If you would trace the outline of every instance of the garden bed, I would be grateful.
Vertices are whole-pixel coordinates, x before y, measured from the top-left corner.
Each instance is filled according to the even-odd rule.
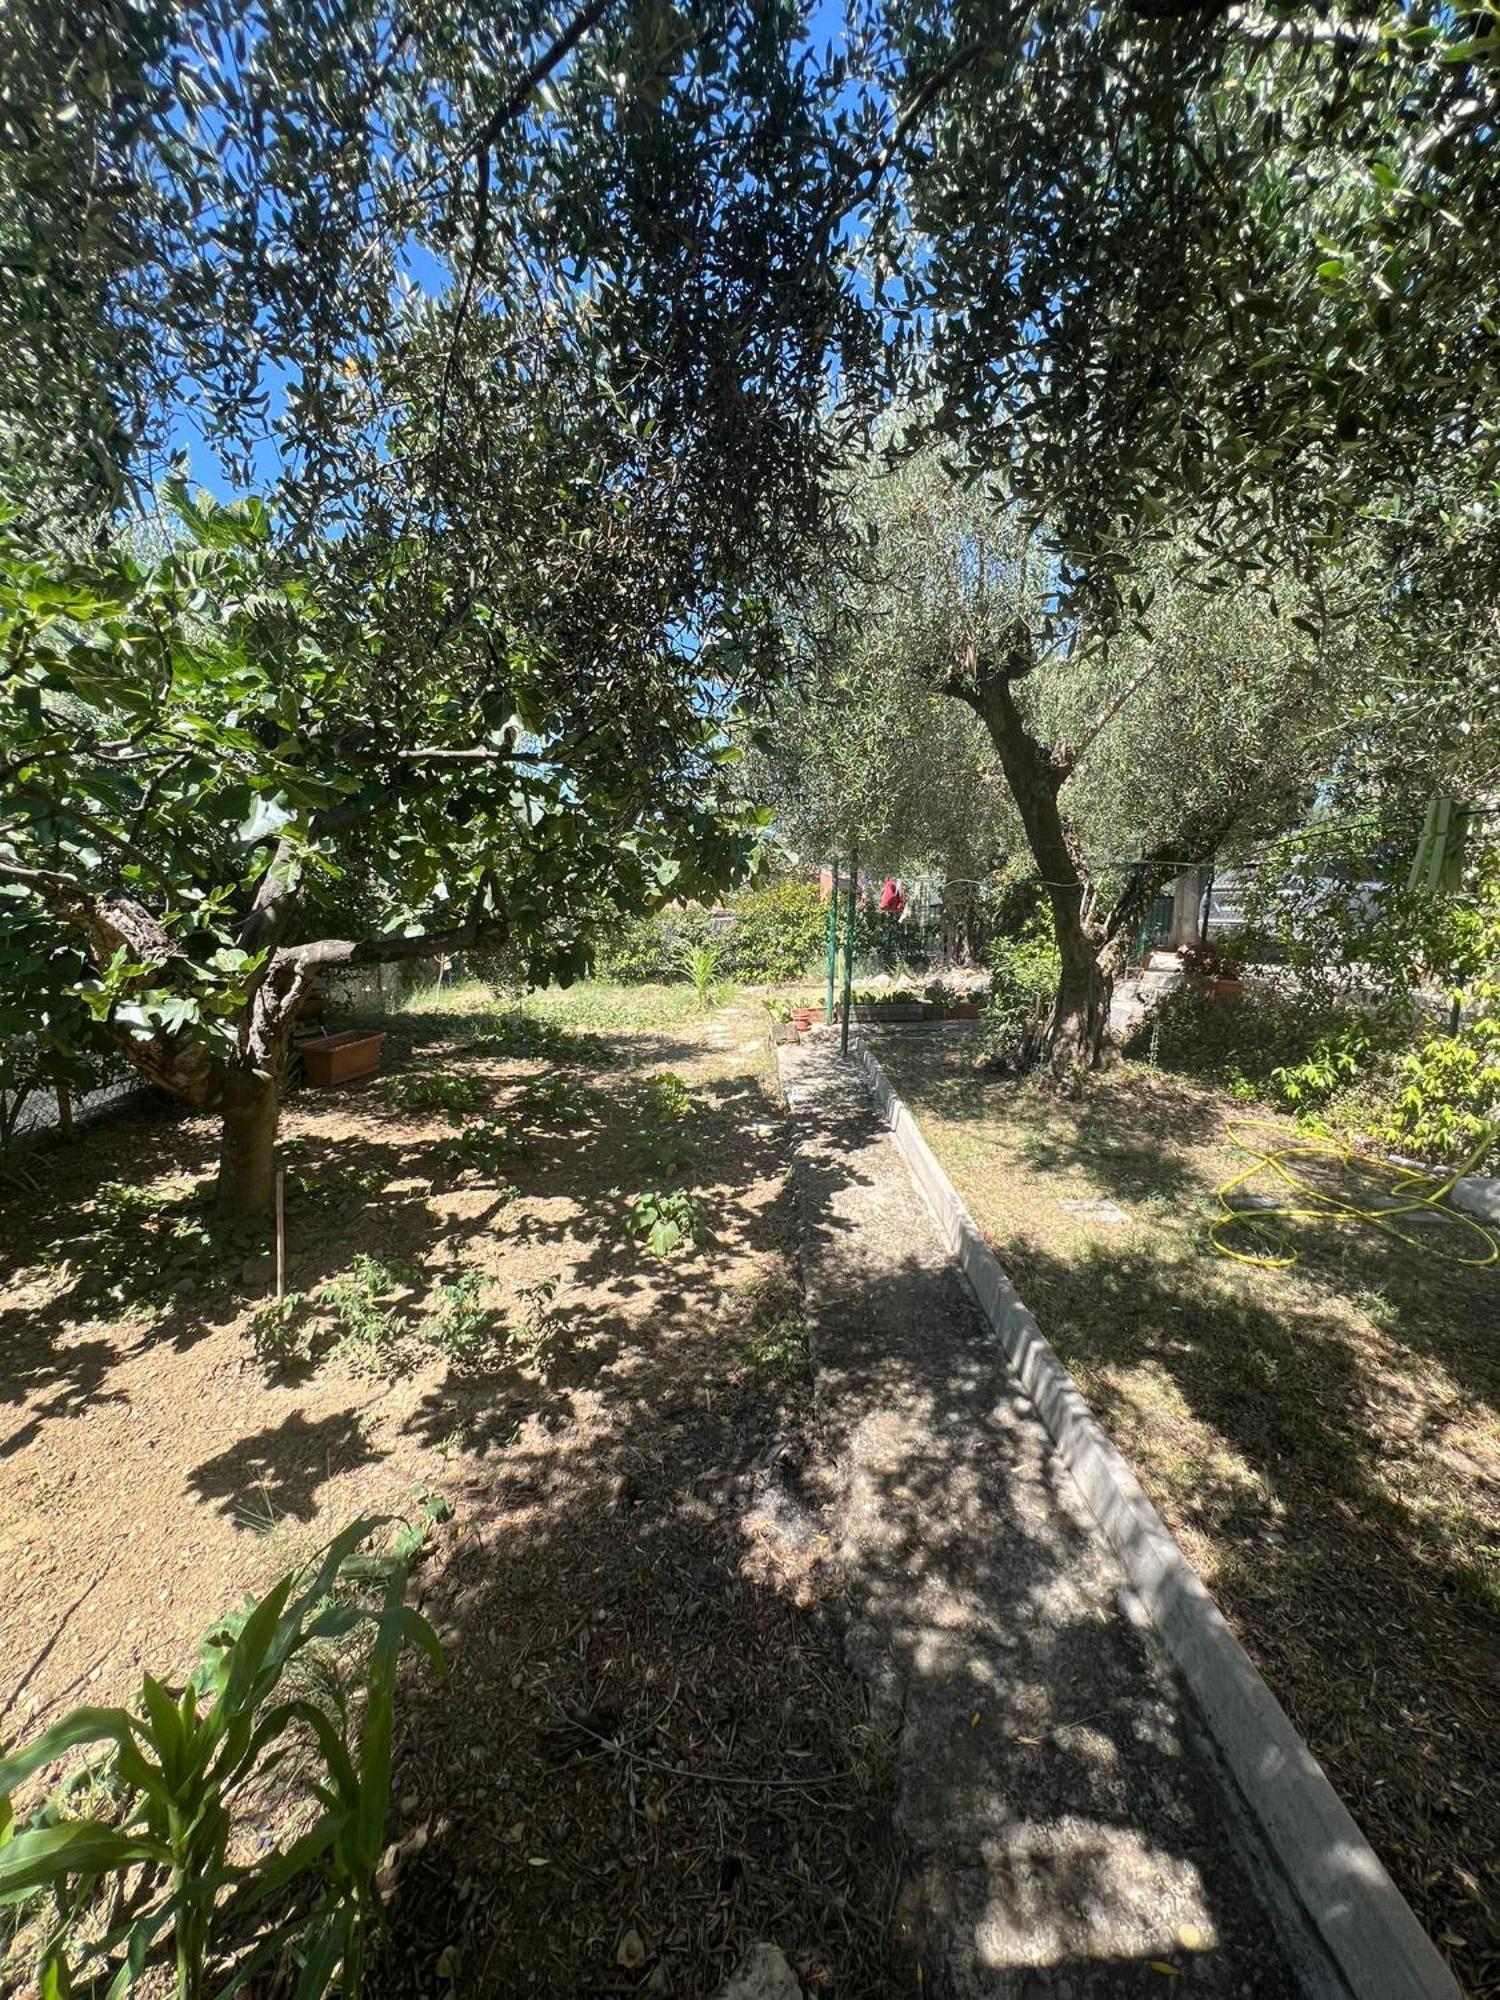
[[[72,1706],[128,1698],[145,1669],[180,1680],[208,1623],[364,1512],[400,1512],[432,1526],[419,1589],[452,1664],[447,1683],[416,1667],[403,1691],[395,1821],[394,1953],[385,1990],[579,1994],[660,1977],[676,1994],[712,1992],[753,1937],[774,1934],[813,1986],[869,1996],[890,1990],[887,1917],[894,1881],[885,1755],[839,1652],[839,1581],[816,1526],[820,1470],[802,1415],[807,1399],[786,1146],[759,1009],[701,1014],[690,991],[583,989],[542,1000],[489,1034],[480,995],[462,992],[385,1023],[384,1076],[346,1095],[297,1094],[286,1111],[288,1282],[303,1302],[268,1312],[271,1259],[263,1243],[220,1243],[200,1202],[216,1139],[207,1119],[124,1118],[47,1157],[44,1191],[6,1198],[0,1357],[0,1735],[25,1739]]]
[[[1263,1270],[1217,1257],[1207,1241],[1219,1185],[1246,1165],[1228,1130],[1245,1111],[1220,1093],[1125,1064],[1072,1099],[974,1071],[970,1036],[878,1039],[879,1058],[1027,1302],[1467,1990],[1493,1993],[1500,1978],[1500,1775],[1493,1756],[1494,1674],[1500,1615],[1500,1270],[1464,1271],[1371,1231],[1303,1225],[1292,1270]]]

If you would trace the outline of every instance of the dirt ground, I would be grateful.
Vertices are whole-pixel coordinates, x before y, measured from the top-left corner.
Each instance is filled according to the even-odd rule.
[[[975,1071],[971,1036],[885,1031],[874,1037],[880,1059],[1026,1300],[1470,1995],[1500,1994],[1500,1766],[1495,1758],[1500,1617],[1500,1267],[1466,1271],[1372,1231],[1309,1222],[1294,1231],[1298,1262],[1288,1270],[1257,1269],[1216,1256],[1208,1238],[1219,1185],[1248,1164],[1230,1129],[1247,1114],[1219,1093],[1127,1063],[1072,1099]],[[1075,1205],[1113,1202],[1118,1219]],[[1256,1119],[1289,1137],[1292,1125]]]
[[[890,1750],[841,1660],[841,1585],[818,1514],[818,1445],[810,1430],[787,1139],[758,1006],[697,1014],[679,992],[629,1001],[587,990],[530,1010],[543,1031],[484,1048],[474,996],[445,997],[386,1023],[385,1077],[371,1086],[293,1096],[286,1111],[288,1285],[312,1302],[292,1313],[313,1349],[264,1358],[271,1265],[265,1243],[216,1238],[203,1202],[215,1138],[208,1120],[130,1115],[29,1157],[35,1190],[6,1193],[0,1221],[0,1737],[27,1738],[75,1704],[129,1698],[143,1669],[181,1676],[211,1620],[364,1513],[399,1513],[436,1522],[417,1588],[451,1661],[446,1682],[413,1668],[405,1688],[392,1835],[398,1851],[384,1992],[447,1995],[713,1992],[754,1938],[779,1942],[810,1991],[858,1997],[896,1991],[890,1918],[899,1879],[889,1815]],[[706,1236],[659,1258],[627,1232],[629,1196],[648,1187],[693,1193]],[[363,1257],[380,1260],[354,1327],[332,1323],[325,1301]],[[465,1287],[467,1343],[433,1341],[434,1302]],[[405,1079],[457,1078],[454,1107],[415,1107]],[[493,1115],[477,1149],[462,1137]]]

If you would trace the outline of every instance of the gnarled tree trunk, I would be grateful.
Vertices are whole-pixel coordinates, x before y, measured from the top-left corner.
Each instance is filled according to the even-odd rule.
[[[1059,920],[1055,905],[1054,914],[1060,963],[1059,984],[1048,1028],[1038,1051],[1039,1059],[1058,1069],[1095,1068],[1103,1056],[1108,1030],[1113,984],[1112,973],[1101,960],[1100,944],[1079,921]]]
[[[1082,862],[1065,826],[1058,795],[1072,768],[1065,751],[1043,744],[1029,730],[1015,700],[1012,683],[1031,669],[1029,652],[1019,651],[1015,659],[954,682],[951,689],[975,709],[994,743],[1044,883],[1053,918],[1060,961],[1059,984],[1051,1016],[1029,1052],[1031,1060],[1057,1069],[1094,1068],[1102,1061],[1106,1045],[1114,969],[1107,955],[1109,931],[1085,917],[1087,887]]]

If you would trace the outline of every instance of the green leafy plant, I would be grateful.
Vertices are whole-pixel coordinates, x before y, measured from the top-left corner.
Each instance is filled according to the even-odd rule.
[[[715,1003],[715,979],[719,964],[719,952],[716,946],[706,941],[699,942],[685,941],[679,950],[679,964],[686,978],[693,988],[700,1008],[707,1012]]]
[[[736,979],[753,984],[784,983],[802,978],[824,950],[826,911],[816,882],[790,877],[781,881],[745,889],[730,900],[736,921],[724,944],[723,961]]]
[[[464,1178],[474,1178],[505,1187],[509,1169],[531,1156],[532,1148],[529,1138],[502,1120],[499,1114],[492,1113],[470,1122],[458,1136],[441,1142],[436,1149],[437,1162],[451,1174]]]
[[[645,1246],[655,1257],[669,1257],[685,1246],[696,1247],[708,1239],[708,1231],[699,1202],[687,1190],[644,1190],[627,1198],[624,1226],[626,1235]]]
[[[358,1253],[348,1270],[325,1282],[315,1296],[317,1305],[332,1317],[336,1330],[335,1345],[342,1356],[355,1368],[374,1372],[390,1367],[410,1327],[405,1315],[385,1302],[396,1292],[411,1287],[413,1274],[401,1268],[389,1266],[365,1253]]]
[[[573,1130],[586,1122],[590,1115],[590,1107],[580,1087],[572,1079],[562,1076],[551,1076],[528,1082],[516,1096],[511,1107],[515,1116],[529,1124],[540,1124],[555,1130]]]
[[[483,1303],[487,1287],[485,1278],[478,1271],[467,1271],[451,1282],[438,1284],[431,1296],[420,1333],[460,1372],[478,1369],[494,1355],[502,1334],[497,1314]]]
[[[390,1102],[405,1110],[442,1111],[452,1123],[460,1123],[465,1115],[480,1108],[488,1100],[489,1090],[483,1078],[462,1072],[421,1069],[402,1073],[387,1080],[384,1092]]]
[[[290,1291],[280,1300],[270,1299],[257,1308],[250,1321],[251,1338],[257,1359],[270,1369],[280,1369],[311,1358],[313,1341],[308,1296],[300,1291]]]
[[[996,1064],[1015,1061],[1029,1035],[1049,1009],[1057,987],[1060,962],[1046,919],[1035,915],[1016,936],[993,938],[987,954],[991,980],[982,1033],[982,1059]]]
[[[289,1959],[299,1961],[298,2000],[314,2000],[336,1983],[347,2000],[357,2000],[380,1903],[376,1882],[390,1792],[397,1664],[411,1645],[444,1670],[432,1627],[405,1604],[406,1565],[368,1547],[384,1522],[365,1518],[345,1529],[309,1566],[284,1576],[259,1602],[221,1621],[205,1640],[199,1667],[180,1689],[147,1675],[132,1708],[81,1708],[0,1761],[0,1904],[36,1904],[40,1933],[38,1991],[59,1997],[110,1972],[110,1995],[129,1993],[169,1954],[176,2000],[201,2000],[211,1985],[226,1995]],[[296,1755],[313,1761],[309,1790],[321,1809],[313,1825],[289,1846],[243,1864],[230,1858],[239,1833],[258,1827],[256,1783]],[[49,1764],[94,1745],[104,1754],[18,1831],[10,1802],[16,1789]],[[248,1942],[226,1983],[227,1952]],[[80,1795],[97,1806],[91,1813],[72,1809]]]
[[[1383,1138],[1394,1147],[1435,1164],[1455,1165],[1473,1159],[1479,1168],[1500,1166],[1500,1010],[1468,1015],[1453,1034],[1434,1030],[1398,1063],[1394,1079],[1394,1094],[1381,1128]],[[1500,1009],[1500,983],[1478,982],[1466,997],[1481,1005]]]
[[[600,1065],[610,1059],[611,1051],[604,1038],[588,1030],[570,1028],[517,1008],[496,1016],[473,1042],[474,1049],[483,1055]]]
[[[535,1365],[545,1360],[555,1342],[562,1321],[555,1303],[561,1280],[559,1274],[551,1274],[520,1288],[517,1294],[518,1311],[511,1319],[505,1336],[507,1347],[524,1363]]]
[[[637,1087],[636,1100],[639,1114],[637,1148],[642,1159],[657,1173],[673,1177],[683,1171],[697,1152],[692,1137],[684,1127],[698,1106],[689,1086],[674,1072],[661,1072],[645,1077]]]
[[[1269,1077],[1270,1094],[1287,1108],[1299,1112],[1310,1111],[1327,1102],[1336,1092],[1364,1074],[1389,1042],[1381,1037],[1376,1017],[1356,1016],[1317,1036],[1308,1054],[1298,1062],[1274,1066]]]

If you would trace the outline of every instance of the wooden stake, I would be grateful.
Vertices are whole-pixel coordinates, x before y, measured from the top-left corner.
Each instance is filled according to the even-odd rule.
[[[276,1269],[276,1297],[278,1304],[285,1299],[285,1232],[284,1201],[285,1167],[278,1167],[276,1175],[275,1194]]]

